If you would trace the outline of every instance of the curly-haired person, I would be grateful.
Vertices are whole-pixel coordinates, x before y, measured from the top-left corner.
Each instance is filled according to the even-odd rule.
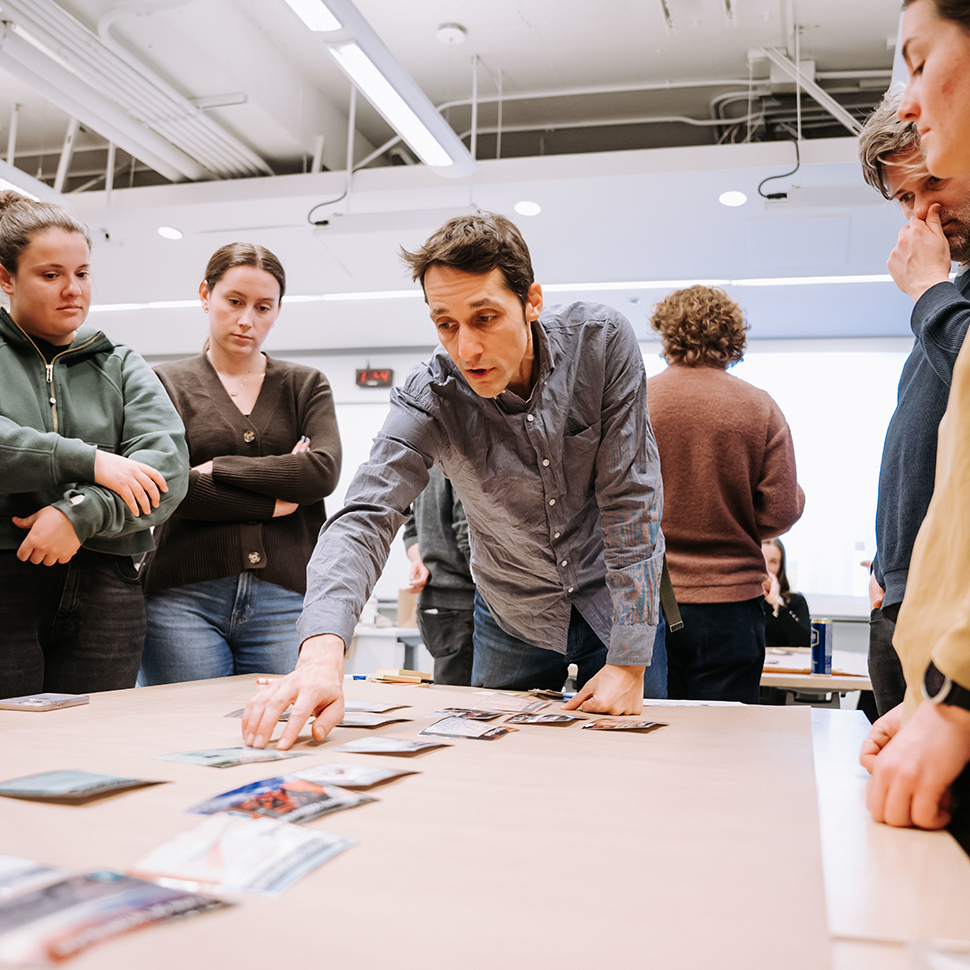
[[[660,335],[668,368],[648,381],[648,408],[659,451],[665,502],[662,521],[670,573],[684,623],[683,629],[666,634],[669,697],[757,702],[765,652],[764,615],[761,604],[766,569],[760,543],[786,532],[802,513],[805,497],[797,482],[792,437],[782,411],[768,394],[727,373],[727,368],[743,357],[747,327],[740,307],[720,289],[695,286],[670,294],[656,306],[651,322]]]

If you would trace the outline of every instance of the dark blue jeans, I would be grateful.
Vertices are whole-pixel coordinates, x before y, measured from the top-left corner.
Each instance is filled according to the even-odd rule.
[[[684,627],[676,632],[667,631],[668,697],[679,699],[739,701],[752,704],[758,703],[760,683],[765,657],[764,615],[760,596],[744,602],[704,604],[680,603]]]
[[[474,624],[474,663],[472,677],[473,686],[497,689],[526,690],[535,688],[561,690],[567,676],[569,663],[577,664],[577,687],[582,688],[588,680],[602,668],[606,661],[607,649],[578,610],[573,606],[567,638],[567,650],[565,654],[530,644],[507,633],[498,626],[481,595],[476,593]],[[654,645],[654,660],[645,672],[645,697],[664,697],[666,676],[663,629],[662,624]]]
[[[0,551],[0,698],[39,692],[85,693],[134,687],[145,635],[145,612],[142,591],[131,558],[96,553],[81,549],[68,563],[49,566],[21,562],[12,550]]]

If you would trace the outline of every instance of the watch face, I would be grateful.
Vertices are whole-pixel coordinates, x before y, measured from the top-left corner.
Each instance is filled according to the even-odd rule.
[[[938,703],[942,700],[941,693],[947,679],[943,674],[931,661],[925,673],[923,683],[923,694],[929,700]]]

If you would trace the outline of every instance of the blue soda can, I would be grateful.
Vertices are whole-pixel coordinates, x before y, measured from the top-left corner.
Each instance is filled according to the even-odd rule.
[[[831,619],[819,619],[811,623],[812,674],[831,674],[832,668],[832,654],[833,624]]]

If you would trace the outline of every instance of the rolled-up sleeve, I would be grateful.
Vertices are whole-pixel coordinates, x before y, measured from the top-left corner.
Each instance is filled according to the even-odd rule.
[[[439,438],[432,417],[402,389],[392,391],[390,411],[365,463],[360,466],[347,492],[345,506],[324,524],[307,568],[307,589],[303,613],[297,625],[300,640],[323,634],[337,634],[348,646],[363,607],[384,567],[395,535],[408,517],[411,504],[429,482],[428,468],[434,463]]]
[[[606,579],[613,605],[613,621],[607,658],[609,664],[642,666],[650,663],[659,617],[659,589],[665,543],[660,526],[662,507],[662,486],[659,457],[647,410],[646,379],[641,353],[630,325],[619,316],[606,345],[606,381],[603,394],[601,442],[596,461],[595,491],[602,522]]]

